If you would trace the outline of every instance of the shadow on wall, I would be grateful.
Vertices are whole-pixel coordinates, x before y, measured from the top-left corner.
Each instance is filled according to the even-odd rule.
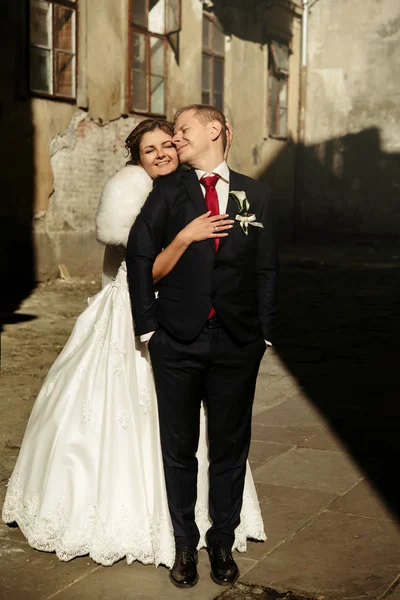
[[[30,103],[24,69],[26,54],[26,21],[22,2],[9,2],[1,4],[0,13],[0,34],[1,56],[5,57],[0,66],[0,79],[2,83],[2,92],[0,102],[0,172],[1,186],[0,223],[0,280],[1,284],[0,307],[0,333],[4,322],[16,321],[10,316],[19,306],[21,301],[30,294],[35,285],[33,240],[32,235],[33,195],[33,129]]]
[[[400,411],[398,375],[400,360],[400,239],[393,236],[399,225],[398,189],[400,181],[400,155],[382,153],[379,141],[379,131],[372,129],[303,149],[297,148],[299,158],[296,197],[297,209],[292,213],[296,242],[282,247],[282,263],[279,287],[279,311],[276,335],[276,349],[281,359],[300,384],[310,399],[394,512],[400,515],[399,492],[397,478],[400,437],[399,433]],[[286,154],[291,151],[289,146],[261,176],[267,181],[274,181],[281,173]],[[316,439],[314,448],[330,449],[329,440],[322,432]]]
[[[216,15],[226,35],[234,35],[243,40],[261,44],[267,43],[270,33],[271,23],[277,29],[283,37],[290,39],[291,37],[293,14],[290,8],[291,2],[287,0],[283,0],[278,4],[276,0],[248,0],[244,4],[243,0],[212,0],[203,2],[204,9]]]
[[[340,235],[377,236],[383,238],[390,236],[397,237],[400,227],[400,155],[387,153],[382,150],[379,128],[370,128],[355,134],[350,134],[315,145],[303,148],[303,182],[299,182],[302,192],[298,208],[298,229],[305,233],[318,231],[334,236],[336,232]]]

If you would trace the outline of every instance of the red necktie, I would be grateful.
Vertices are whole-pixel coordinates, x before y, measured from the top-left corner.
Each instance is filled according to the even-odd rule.
[[[219,207],[218,194],[216,190],[216,185],[221,176],[216,174],[209,176],[204,176],[200,179],[200,183],[205,187],[205,199],[208,211],[211,211],[211,216],[218,215],[219,213]],[[216,313],[216,312],[213,306],[208,316],[208,320],[216,314]],[[215,247],[217,251],[218,249],[220,238],[214,238]]]
[[[221,176],[217,174],[209,176],[204,176],[200,179],[200,183],[205,187],[205,199],[208,211],[211,211],[211,216],[219,215],[219,206],[218,195],[216,189],[216,185]],[[214,240],[216,250],[218,250],[220,239],[215,237]]]

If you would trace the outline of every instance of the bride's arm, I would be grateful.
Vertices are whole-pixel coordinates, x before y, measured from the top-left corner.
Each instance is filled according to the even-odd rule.
[[[211,217],[209,211],[193,220],[183,229],[179,232],[171,243],[157,256],[153,266],[152,274],[154,284],[156,284],[172,270],[191,243],[201,241],[206,239],[226,237],[229,234],[225,232],[232,227],[233,221],[226,218],[230,215],[224,214]],[[215,234],[215,227],[219,228]]]

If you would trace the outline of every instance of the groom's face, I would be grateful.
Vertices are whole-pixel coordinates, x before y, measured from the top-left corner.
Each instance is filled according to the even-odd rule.
[[[175,124],[175,133],[173,140],[181,163],[196,168],[197,159],[207,153],[209,149],[211,138],[211,123],[202,123],[197,117],[195,111],[189,110],[182,113],[178,118]]]

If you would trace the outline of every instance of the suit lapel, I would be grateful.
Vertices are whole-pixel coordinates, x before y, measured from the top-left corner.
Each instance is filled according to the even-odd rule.
[[[191,170],[182,171],[182,180],[188,194],[194,206],[197,217],[205,213],[207,210],[203,194],[196,174],[194,169],[189,169]]]
[[[197,217],[207,212],[207,208],[204,197],[202,192],[198,178],[194,169],[182,171],[182,180],[190,199],[192,201]],[[213,239],[209,239],[208,242],[214,253],[216,253],[215,243]]]
[[[243,183],[239,174],[229,169],[230,174],[229,181],[229,192],[234,191],[239,191],[243,190]],[[238,211],[235,203],[231,195],[229,194],[226,213],[230,214],[228,218],[234,220]],[[221,238],[220,241],[218,251],[220,251],[227,241],[232,234],[231,232],[227,237]],[[233,228],[231,231],[233,232]]]

